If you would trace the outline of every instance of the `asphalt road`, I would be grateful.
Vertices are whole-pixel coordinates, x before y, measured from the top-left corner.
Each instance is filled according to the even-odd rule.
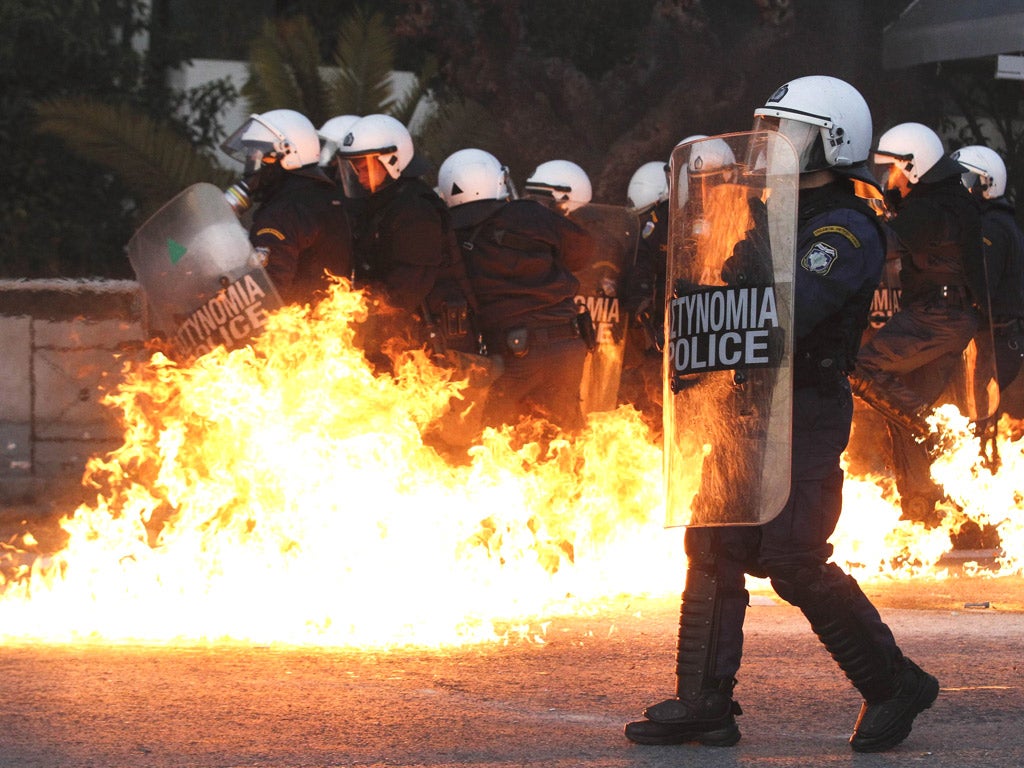
[[[622,737],[622,724],[672,692],[677,607],[674,602],[633,599],[593,616],[553,621],[542,642],[521,640],[502,645],[443,651],[402,650],[372,651],[238,647],[165,648],[7,645],[0,652],[0,766],[35,767],[133,766],[156,768],[184,766],[461,766],[483,768],[517,766],[631,768],[662,766],[743,767],[920,765],[934,768],[1024,766],[1024,683],[1020,666],[1024,614],[991,610],[882,610],[906,653],[938,677],[943,688],[934,707],[920,716],[908,740],[890,753],[857,756],[846,744],[860,700],[794,609],[760,600],[750,610],[746,631],[746,656],[736,696],[743,707],[741,743],[731,748],[635,746]]]

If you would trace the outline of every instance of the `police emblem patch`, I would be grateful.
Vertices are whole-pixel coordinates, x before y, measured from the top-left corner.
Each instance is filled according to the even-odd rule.
[[[808,271],[818,275],[827,275],[832,266],[838,258],[838,253],[835,248],[823,242],[815,242],[801,260],[801,267]]]

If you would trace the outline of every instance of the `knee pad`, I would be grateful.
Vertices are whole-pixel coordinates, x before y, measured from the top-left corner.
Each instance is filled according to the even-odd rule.
[[[831,600],[848,597],[850,577],[833,563],[815,564],[794,564],[770,568],[768,575],[774,590],[781,598],[798,607],[811,610]]]

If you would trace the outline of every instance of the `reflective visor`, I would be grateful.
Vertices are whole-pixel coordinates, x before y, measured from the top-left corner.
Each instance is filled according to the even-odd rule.
[[[968,172],[961,174],[961,180],[964,187],[969,190],[973,190],[976,188],[980,191],[987,189],[988,184],[986,179],[978,173],[974,171],[968,171]]]
[[[821,125],[803,122],[774,115],[755,114],[753,131],[775,131],[785,136],[792,144],[798,155],[799,163],[800,172],[819,170],[828,167],[824,154],[824,148],[820,140]]]
[[[391,178],[377,154],[354,157],[345,157],[346,164],[350,172],[344,175],[350,180],[357,182],[358,186],[372,195],[377,191]],[[346,186],[346,191],[353,197],[355,190]]]
[[[284,137],[261,120],[257,114],[252,116],[221,144],[221,150],[231,158],[244,164],[246,173],[257,170],[265,158],[276,158],[277,152],[276,147],[284,142]]]

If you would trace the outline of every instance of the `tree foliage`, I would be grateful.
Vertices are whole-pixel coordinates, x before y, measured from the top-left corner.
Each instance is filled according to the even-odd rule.
[[[395,29],[403,38],[436,53],[439,63],[439,91],[474,104],[493,118],[491,151],[509,165],[520,183],[539,162],[559,157],[579,162],[590,174],[599,202],[622,204],[629,176],[642,162],[665,159],[678,140],[696,133],[710,134],[749,129],[753,108],[784,81],[806,73],[841,76],[868,93],[879,90],[876,60],[891,5],[878,0],[853,5],[839,0],[630,0],[584,3],[567,0],[417,0],[408,4]]]
[[[251,111],[259,113],[274,109],[292,109],[305,114],[314,124],[319,125],[330,116],[325,84],[320,75],[320,63],[316,34],[308,20],[301,17],[267,20],[258,36],[251,46],[249,61],[250,77],[242,89],[242,94],[247,100]]]
[[[74,146],[77,153],[89,161],[114,173],[131,192],[139,207],[140,219],[146,218],[184,188],[198,182],[209,182],[224,186],[229,185],[235,175],[218,166],[210,154],[197,149],[181,132],[165,120],[157,120],[125,103],[112,105],[82,97],[70,97],[38,103],[36,109],[39,120],[39,130],[63,139]]]
[[[946,117],[946,127],[956,133],[957,141],[950,149],[972,144],[979,144],[991,147],[1001,154],[1006,164],[1008,173],[1007,188],[1014,199],[1019,201],[1024,190],[1024,92],[1019,81],[994,79],[992,60],[951,61],[937,68],[934,76],[955,107],[954,112],[960,119],[956,120]]]
[[[231,95],[230,90],[211,85],[205,94],[171,94],[165,84],[166,68],[177,63],[164,46],[152,45],[145,56],[138,51],[139,35],[147,30],[147,3],[136,0],[8,0],[0,5],[0,129],[7,155],[6,172],[19,183],[0,186],[0,277],[95,276],[130,277],[132,272],[123,252],[140,214],[151,208],[151,201],[131,187],[140,177],[127,169],[125,160],[143,161],[133,143],[145,133],[136,114],[170,126],[161,138],[179,149],[178,165],[197,164],[195,141],[213,141],[217,134],[209,119]],[[200,101],[206,106],[182,119],[174,113],[175,106]],[[143,185],[152,189],[168,179],[150,178]],[[166,164],[150,160],[142,165],[151,169]],[[43,103],[44,121],[35,106]]]
[[[268,21],[250,48],[249,70],[250,76],[242,91],[253,111],[260,112],[277,108],[293,109],[307,116],[316,126],[340,114],[388,113],[408,124],[434,72],[429,57],[411,92],[401,97],[393,95],[392,80],[395,69],[395,39],[383,15],[357,7],[342,20],[334,36],[335,46],[331,55],[331,67],[323,66],[317,55],[317,31],[308,17],[299,14]]]
[[[413,128],[418,152],[436,165],[456,149],[473,146],[489,150],[509,165],[518,184],[541,162],[559,157],[579,162],[592,177],[596,201],[621,205],[630,174],[645,161],[666,159],[675,143],[685,136],[748,130],[753,109],[782,82],[801,75],[824,74],[845,78],[862,91],[872,108],[876,135],[897,122],[915,120],[937,126],[949,109],[967,117],[958,128],[963,143],[1002,143],[1014,186],[1019,190],[1024,148],[1019,84],[995,81],[975,63],[879,71],[882,30],[906,5],[882,0],[595,0],[427,0],[323,0],[210,4],[183,0],[184,13],[173,14],[171,0],[8,0],[0,6],[0,132],[6,143],[9,176],[20,181],[0,190],[0,275],[130,275],[122,248],[141,217],[193,181],[226,182],[210,155],[225,130],[215,116],[239,95],[229,83],[213,83],[185,94],[170,91],[165,75],[200,36],[212,51],[248,50],[250,77],[243,90],[253,112],[285,107],[303,112],[317,125],[338,114],[388,112]],[[389,84],[394,69],[414,69],[416,86],[396,102]],[[136,45],[142,32],[149,33],[149,47]],[[433,109],[417,108],[425,95]]]

